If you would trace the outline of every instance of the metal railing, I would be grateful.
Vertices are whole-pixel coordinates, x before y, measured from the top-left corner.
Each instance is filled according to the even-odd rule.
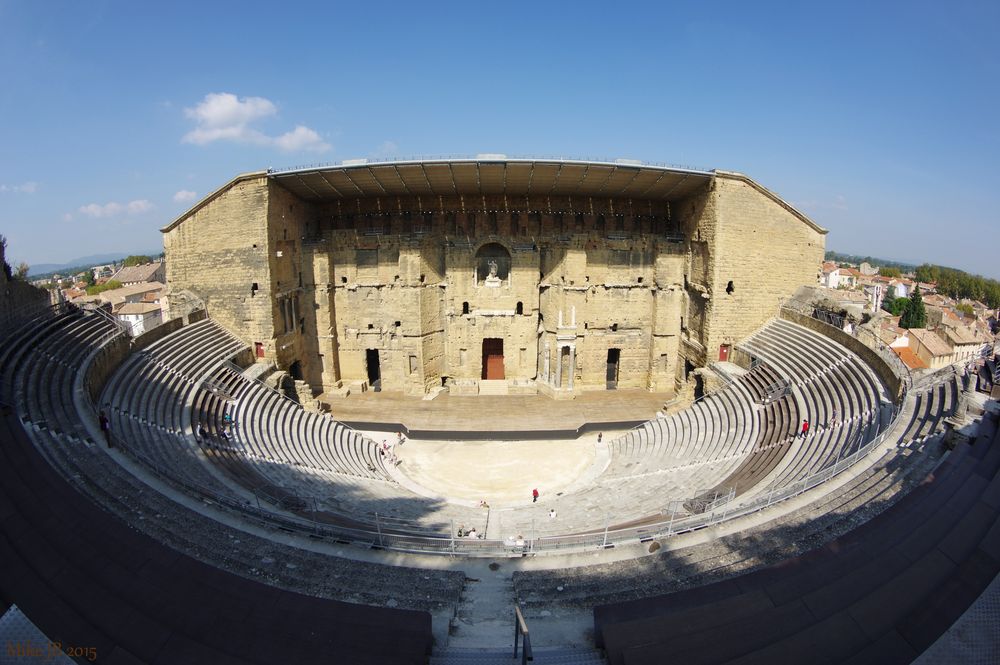
[[[829,480],[856,463],[881,444],[899,419],[900,409],[894,406],[887,427],[881,428],[881,413],[873,413],[842,451],[852,451],[828,467],[784,487],[771,488],[765,493],[743,500],[731,492],[707,504],[704,513],[681,515],[682,501],[671,501],[670,510],[661,511],[662,519],[644,525],[617,529],[611,528],[612,515],[605,515],[604,525],[597,525],[583,533],[554,536],[538,536],[532,531],[531,538],[519,542],[497,539],[456,539],[453,527],[449,529],[423,526],[411,521],[387,519],[377,514],[369,525],[355,526],[320,520],[316,497],[289,494],[277,496],[262,487],[246,488],[254,496],[254,501],[202,485],[183,476],[175,467],[166,468],[159,462],[146,456],[140,449],[113,433],[112,438],[118,447],[167,484],[270,525],[340,542],[354,542],[397,551],[469,556],[517,556],[572,549],[597,549],[673,536],[702,529],[762,510],[808,491]],[[262,382],[257,382],[296,405],[297,403]],[[104,337],[110,339],[123,333],[117,327]],[[181,436],[175,436],[180,447],[191,443]],[[294,510],[296,514],[275,512],[272,506],[282,510]],[[94,416],[98,410],[92,401],[89,405]],[[242,373],[240,367],[230,364],[229,368]],[[358,516],[342,516],[356,522]],[[328,518],[338,519],[337,514],[328,514]],[[88,364],[78,370],[88,372]],[[694,403],[711,396],[705,395]]]
[[[902,383],[905,391],[912,385],[912,374],[904,362],[871,331],[853,324],[846,330],[844,324],[846,317],[837,313],[826,310],[806,301],[791,299],[787,299],[781,303],[781,309],[785,309],[817,320],[836,329],[842,333],[853,337],[880,356]]]
[[[290,167],[268,168],[266,173],[274,175],[298,171],[345,167],[363,167],[367,165],[462,161],[491,162],[509,162],[542,161],[587,164],[604,164],[629,168],[646,167],[683,171],[709,175],[715,171],[699,167],[679,165],[662,162],[647,162],[639,160],[623,160],[619,158],[595,157],[570,157],[550,155],[478,155],[458,154],[456,155],[421,155],[405,157],[372,157],[334,162],[321,162]]]
[[[514,645],[513,656],[516,660],[518,654],[519,638],[521,638],[523,645],[521,660],[522,665],[526,665],[527,662],[533,660],[533,656],[529,631],[519,605],[515,605],[514,610]]]

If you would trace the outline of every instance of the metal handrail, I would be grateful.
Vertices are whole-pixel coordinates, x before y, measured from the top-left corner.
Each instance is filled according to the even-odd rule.
[[[418,533],[413,524],[394,523],[390,532],[385,531],[380,515],[373,527],[359,528],[317,522],[315,498],[290,495],[284,500],[269,494],[261,488],[252,488],[258,504],[255,509],[250,501],[220,494],[214,489],[178,476],[175,469],[167,469],[133,449],[129,443],[112,433],[113,440],[128,454],[167,483],[273,525],[277,524],[323,537],[365,542],[396,551],[490,556],[512,555],[511,549],[502,539],[455,540],[453,530],[438,534]],[[901,409],[895,406],[888,426],[864,444],[860,445],[879,415],[875,412],[843,450],[857,449],[828,467],[789,485],[771,490],[748,501],[739,501],[733,492],[716,502],[704,513],[677,518],[675,504],[669,518],[645,526],[609,529],[609,518],[603,527],[579,535],[531,537],[529,548],[516,550],[515,554],[534,553],[571,548],[598,548],[631,542],[671,536],[704,528],[758,511],[807,491],[832,478],[860,460],[881,443],[899,420]],[[260,504],[261,497],[266,502],[280,507],[292,500],[299,506],[312,506],[312,519],[293,515],[278,514]],[[96,406],[88,398],[90,409],[96,414]],[[112,337],[121,333],[112,329],[107,335]],[[272,392],[281,393],[258,381]],[[87,371],[88,365],[78,371]]]
[[[522,665],[526,665],[527,662],[533,660],[533,656],[529,631],[525,620],[519,605],[515,604],[514,611],[514,646],[513,657],[517,659],[518,651],[518,642],[520,637],[523,641],[523,646],[521,660]]]

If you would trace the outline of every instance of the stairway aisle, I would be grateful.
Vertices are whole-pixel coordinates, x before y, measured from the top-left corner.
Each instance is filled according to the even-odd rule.
[[[472,562],[466,570],[466,581],[455,617],[452,621],[447,646],[436,645],[429,665],[505,665],[521,662],[520,654],[515,659],[513,650],[515,597],[511,570],[505,570],[505,562],[482,561]],[[575,645],[550,646],[534,644],[534,664],[541,665],[599,665],[606,662],[600,652],[587,645]],[[545,619],[529,620],[529,633],[533,625]]]

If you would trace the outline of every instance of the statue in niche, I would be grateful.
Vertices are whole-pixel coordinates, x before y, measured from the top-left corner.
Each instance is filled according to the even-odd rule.
[[[502,286],[502,280],[497,276],[498,268],[498,262],[494,259],[490,259],[488,262],[489,275],[484,279],[484,285],[491,288],[496,288]]]

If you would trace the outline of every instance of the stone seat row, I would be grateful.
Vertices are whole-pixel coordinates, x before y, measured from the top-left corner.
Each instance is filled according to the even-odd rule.
[[[221,420],[225,421],[227,416],[238,423],[236,430],[239,439],[256,455],[277,459],[317,470],[384,481],[392,480],[385,468],[388,463],[377,443],[348,428],[328,415],[310,412],[261,383],[238,376],[231,384],[233,399],[216,403],[223,411]],[[220,380],[226,380],[225,373],[233,374],[231,369],[215,376]]]
[[[667,417],[654,419],[610,442],[612,463],[605,475],[609,477],[627,477],[678,466],[708,462],[723,457],[744,454],[752,447],[760,425],[750,394],[739,381],[695,402],[691,407]]]
[[[253,517],[252,505],[243,494],[236,492],[204,463],[202,453],[185,437],[178,436],[167,428],[135,417],[127,417],[119,421],[112,437],[120,448],[128,441],[129,450],[163,479],[198,492],[225,499],[228,506],[243,506],[244,517]],[[30,385],[31,391],[22,390],[17,402],[20,412],[35,408],[51,423],[55,418],[42,409],[52,409],[54,405],[66,405],[77,422],[85,419],[96,420],[94,413],[82,416],[75,409],[73,399],[48,399],[45,389],[71,390],[89,353],[78,353],[74,343],[80,338],[81,325],[97,319],[109,334],[118,331],[107,320],[73,311],[56,328],[49,330],[52,348],[70,351],[65,358],[53,359],[47,351],[47,346],[40,343],[22,345],[18,362],[5,363],[2,368],[15,375],[12,385]],[[143,506],[154,500],[162,504],[157,511],[157,525],[170,518],[165,507],[173,505],[167,497],[156,499],[157,495],[125,469],[109,461],[103,453],[104,445],[84,445],[55,428],[33,428],[29,430],[42,451],[63,475],[88,488],[101,502],[112,503],[141,513]],[[49,365],[68,368],[70,374],[66,382],[30,382],[29,377],[40,374],[46,377]],[[343,596],[384,598],[387,592],[398,598],[406,595],[398,590],[372,588],[366,594],[363,584],[351,586],[350,593]],[[197,541],[188,541],[185,529],[190,517],[178,519],[174,528],[170,529],[170,539],[183,539],[192,547]],[[407,605],[413,607],[424,607],[420,599],[429,597],[425,585],[410,581],[407,588],[422,590]],[[140,502],[128,502],[123,496],[138,493],[144,495]],[[345,583],[352,576],[344,574]],[[386,532],[393,532],[390,524]]]
[[[204,459],[183,433],[186,427],[183,407],[204,375],[244,348],[244,344],[212,321],[207,319],[184,327],[141,351],[131,354],[109,380],[102,393],[101,403],[107,411],[116,442],[126,447],[130,453],[167,478],[194,489],[232,497],[237,497],[207,466]]]
[[[817,549],[742,576],[667,595],[594,608],[596,637],[612,665],[654,662],[669,654],[670,658],[689,663],[739,662],[744,663],[802,662],[825,663],[866,663],[911,662],[940,636],[1000,572],[1000,445],[995,418],[990,416],[974,445],[961,443],[923,483],[878,516]]]
[[[35,334],[17,341],[13,347],[22,359],[30,350],[33,364],[31,372],[20,372],[16,381],[16,398],[24,406],[23,419],[36,427],[67,435],[71,440],[86,440],[90,437],[76,415],[73,399],[73,379],[76,367],[86,356],[90,346],[116,332],[115,326],[104,317],[73,310],[56,319],[49,325],[38,327]],[[18,361],[9,357],[5,362],[13,372],[18,368]]]
[[[811,500],[804,506],[770,519],[763,525],[709,542],[679,547],[668,552],[610,563],[566,569],[515,572],[514,580],[518,597],[527,610],[537,612],[553,606],[584,607],[631,598],[639,598],[697,586],[756,568],[816,547],[885,510],[912,488],[918,486],[939,461],[943,447],[926,445],[917,450],[889,445],[883,456],[834,491],[826,492],[823,485],[810,492]],[[907,410],[914,405],[912,422],[924,423],[935,417],[927,402],[919,402],[916,391],[908,397]]]
[[[803,403],[802,419],[810,422],[810,430],[807,436],[796,439],[786,464],[768,486],[774,488],[793,483],[827,467],[873,438],[883,423],[883,406],[880,398],[881,386],[870,370],[856,356],[821,335],[779,319],[773,321],[749,338],[743,345],[746,350],[763,359],[792,384],[792,390]]]
[[[156,497],[105,455],[103,450],[70,433],[68,427],[24,428],[29,410],[41,421],[68,424],[75,404],[64,388],[73,385],[89,353],[88,346],[108,337],[93,335],[100,326],[77,314],[62,319],[43,336],[17,336],[26,343],[5,351],[0,371],[6,379],[0,401],[9,405],[0,416],[0,521],[5,525],[0,536],[0,596],[18,605],[43,632],[64,643],[93,646],[101,663],[213,663],[305,661],[319,653],[356,662],[423,663],[430,648],[430,616],[424,613],[361,606],[308,597],[270,587],[213,567],[157,543],[88,500],[81,500],[81,492],[133,511],[155,510]],[[167,501],[155,522],[172,520],[172,512],[184,510]],[[393,626],[393,643],[378,644],[387,624]],[[192,527],[192,519],[179,519],[175,527],[180,535]],[[93,420],[96,414],[77,412],[74,421]],[[136,488],[123,497],[126,486]]]
[[[929,386],[917,391],[915,397],[916,407],[901,440],[901,444],[908,445],[915,442],[920,443],[937,431],[943,419],[955,414],[958,402],[958,396],[961,391],[960,378],[952,372],[948,377]]]
[[[238,484],[252,490],[259,498],[314,521],[362,531],[370,538],[380,528],[384,534],[401,533],[448,538],[451,534],[451,523],[483,527],[484,511],[422,498],[399,486],[386,471],[387,458],[378,452],[379,445],[325,415],[311,413],[259,382],[247,378],[228,366],[215,371],[208,385],[200,388],[194,399],[192,421],[209,431],[209,437],[197,437],[205,457]]]

